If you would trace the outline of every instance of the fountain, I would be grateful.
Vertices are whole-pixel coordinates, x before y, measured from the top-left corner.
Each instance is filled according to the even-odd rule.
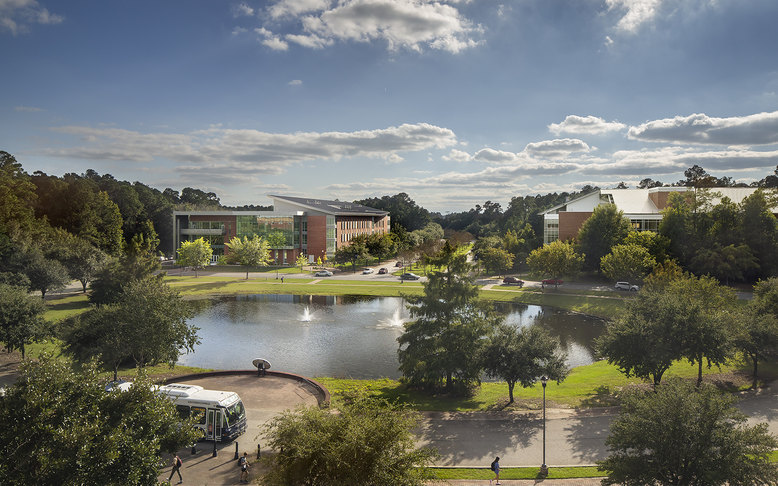
[[[310,311],[309,307],[307,306],[306,306],[302,315],[300,319],[303,322],[310,322],[312,319],[313,314]]]
[[[378,328],[391,329],[395,329],[402,328],[406,321],[407,320],[400,316],[401,312],[400,308],[396,308],[392,316],[386,319],[381,320],[376,327]]]

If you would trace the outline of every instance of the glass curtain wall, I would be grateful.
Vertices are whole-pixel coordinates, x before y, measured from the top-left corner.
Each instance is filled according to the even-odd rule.
[[[298,241],[298,237],[296,234],[294,216],[237,216],[236,236],[243,238],[244,236],[251,238],[254,234],[266,239],[272,249],[293,249]]]

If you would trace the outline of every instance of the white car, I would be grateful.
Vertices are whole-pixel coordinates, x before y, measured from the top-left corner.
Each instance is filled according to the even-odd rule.
[[[322,271],[317,271],[314,275],[314,276],[319,277],[329,277],[333,276],[333,273],[329,271],[325,270],[320,270]]]
[[[370,274],[374,273],[374,270],[370,268],[365,268],[362,272],[362,274]]]
[[[637,285],[632,285],[631,286],[629,282],[616,282],[615,287],[616,290],[639,291],[639,286]]]

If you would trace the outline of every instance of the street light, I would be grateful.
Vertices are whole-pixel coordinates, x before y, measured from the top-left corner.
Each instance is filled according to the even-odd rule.
[[[548,467],[546,464],[546,397],[545,392],[548,379],[544,374],[540,379],[543,389],[543,434],[542,441],[543,439],[542,450],[542,464],[540,469],[540,473],[544,476],[548,474]]]

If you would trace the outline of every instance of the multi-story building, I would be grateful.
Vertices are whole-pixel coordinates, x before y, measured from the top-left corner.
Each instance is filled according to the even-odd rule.
[[[388,233],[390,229],[390,218],[387,212],[349,202],[270,195],[273,202],[273,211],[174,211],[174,242],[176,248],[180,247],[181,241],[194,240],[202,237],[212,245],[215,258],[225,253],[225,244],[236,236],[240,237],[258,235],[268,240],[271,247],[271,256],[277,264],[293,264],[299,255],[306,255],[311,262],[323,257],[331,258],[338,248],[349,245],[352,238],[360,234]]]
[[[672,186],[647,189],[604,189],[591,192],[541,212],[544,217],[544,244],[557,240],[567,240],[575,237],[583,224],[592,214],[595,208],[601,204],[614,204],[631,221],[633,228],[639,231],[657,231],[663,216],[661,211],[667,207],[669,196],[672,192],[683,192],[696,190],[690,187],[677,187]],[[751,187],[716,187],[708,188],[715,196],[711,202],[717,204],[725,196],[737,204],[757,190]]]

